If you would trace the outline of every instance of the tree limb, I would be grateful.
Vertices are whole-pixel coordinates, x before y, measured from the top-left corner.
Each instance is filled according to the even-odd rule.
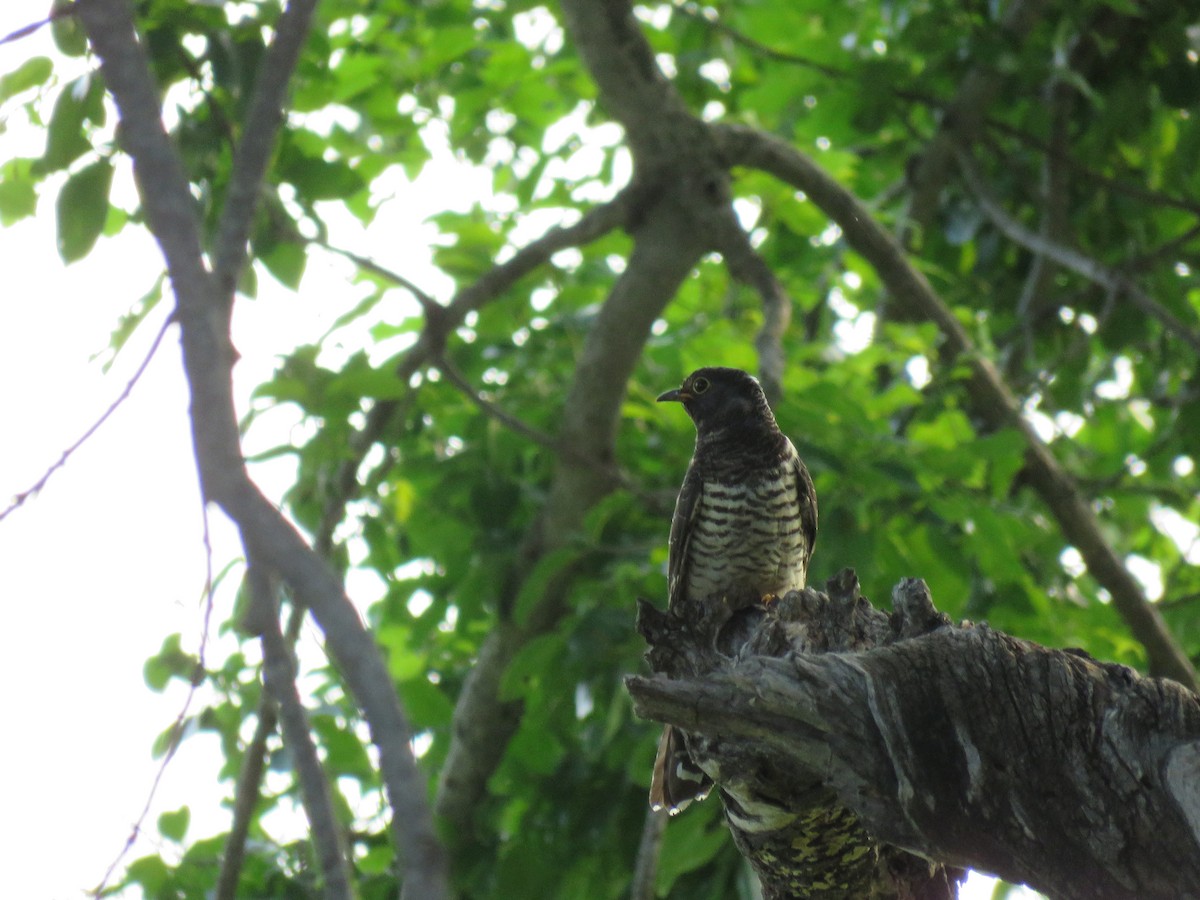
[[[451,745],[439,784],[436,808],[455,832],[469,842],[473,813],[519,722],[520,705],[498,702],[499,682],[512,657],[528,640],[555,627],[566,613],[570,573],[553,580],[524,623],[514,623],[508,616],[525,574],[547,553],[566,545],[578,531],[587,510],[614,487],[615,440],[627,384],[657,317],[720,231],[736,220],[729,202],[728,179],[703,123],[691,115],[659,69],[626,1],[565,0],[561,7],[567,30],[599,89],[605,106],[625,126],[635,169],[634,182],[624,193],[624,224],[635,240],[631,257],[589,330],[564,404],[559,453],[547,503],[519,549],[510,580],[500,591],[501,618],[487,638],[456,705]]]
[[[768,399],[773,403],[778,402],[783,396],[783,377],[787,362],[782,342],[791,322],[791,299],[771,268],[752,245],[749,236],[736,220],[717,235],[716,248],[721,254],[732,276],[751,287],[760,295],[763,305],[763,322],[755,339],[755,347],[759,356],[759,376]]]
[[[247,624],[260,635],[263,652],[263,681],[267,692],[272,698],[285,743],[290,750],[323,879],[323,895],[331,900],[353,897],[352,876],[342,831],[337,822],[329,781],[321,765],[306,713],[297,689],[292,651],[280,627],[278,602],[269,573],[251,559],[247,577],[251,592],[251,611]]]
[[[1200,335],[1150,296],[1133,281],[1120,273],[1079,251],[1059,243],[1046,235],[1034,232],[1008,214],[990,192],[969,154],[960,150],[957,157],[964,180],[985,215],[1004,235],[1042,258],[1055,262],[1114,293],[1127,297],[1139,309],[1159,322],[1169,332],[1200,353]]]
[[[658,863],[668,817],[666,810],[654,810],[647,808],[630,886],[629,896],[630,900],[655,900],[656,896],[655,883],[658,870]]]
[[[987,110],[1000,90],[1004,79],[1003,73],[996,69],[980,65],[972,67],[962,78],[955,96],[945,109],[937,132],[925,147],[911,173],[912,188],[906,219],[902,227],[901,242],[906,248],[923,238],[923,232],[931,225],[940,202],[940,194],[950,175],[955,151],[958,146],[970,143],[983,124]],[[1046,0],[1014,0],[1007,4],[999,25],[1005,37],[1017,44],[1024,40],[1041,15]]]
[[[899,243],[875,221],[862,203],[803,154],[779,139],[739,125],[714,127],[730,162],[760,169],[801,190],[841,228],[848,243],[874,267],[895,301],[915,315],[933,322],[941,333],[946,354],[951,358],[961,357],[973,373],[966,385],[975,413],[992,428],[1014,427],[1022,434],[1026,445],[1026,469],[1030,481],[1060,525],[1067,540],[1079,550],[1094,578],[1112,594],[1114,605],[1136,639],[1146,648],[1152,673],[1169,677],[1192,689],[1196,684],[1195,670],[1170,633],[1158,610],[1147,600],[1141,587],[1106,540],[1092,505],[1081,494],[1072,477],[1060,464],[1026,419],[1019,404],[989,359],[980,353],[955,315],[937,294],[922,273],[911,265]]]
[[[265,766],[267,743],[277,724],[275,707],[265,695],[259,703],[255,732],[244,753],[234,797],[233,819],[222,855],[220,872],[216,889],[216,900],[236,900],[238,884],[245,856],[245,849],[250,827],[260,795]]]
[[[204,266],[197,214],[180,160],[161,122],[157,91],[142,44],[137,41],[130,5],[122,0],[81,0],[77,8],[121,117],[123,146],[133,159],[135,177],[147,219],[167,261],[181,326],[185,372],[191,394],[192,431],[203,497],[218,504],[235,521],[254,557],[276,572],[291,586],[295,597],[313,611],[358,703],[362,707],[380,754],[381,773],[393,807],[392,828],[403,869],[406,896],[440,899],[447,891],[446,862],[432,825],[423,779],[412,756],[409,729],[384,663],[337,578],[250,480],[242,457],[231,383],[231,369],[235,355],[229,333],[229,304]]]
[[[276,144],[277,135],[285,117],[285,100],[292,75],[309,32],[317,0],[290,0],[278,21],[274,36],[259,68],[253,93],[233,159],[230,179],[217,228],[213,272],[218,294],[231,303],[234,290],[247,256],[247,246],[258,208],[263,184]]]
[[[858,817],[876,841],[881,861],[897,846],[949,865],[989,871],[1061,898],[1174,898],[1200,895],[1200,698],[1167,680],[1139,677],[1126,667],[1096,662],[1081,652],[1050,650],[971,623],[955,627],[934,608],[923,581],[907,579],[894,591],[891,617],[873,608],[857,594],[857,580],[849,570],[828,583],[829,596],[810,590],[790,594],[769,611],[755,610],[740,651],[730,658],[714,652],[712,638],[730,622],[700,621],[643,607],[638,624],[652,646],[647,658],[660,676],[627,678],[637,713],[687,730],[693,755],[718,782],[731,828],[741,844],[779,830],[795,840],[794,823],[829,803],[812,789],[818,784]],[[787,858],[750,855],[768,888],[793,869]]]

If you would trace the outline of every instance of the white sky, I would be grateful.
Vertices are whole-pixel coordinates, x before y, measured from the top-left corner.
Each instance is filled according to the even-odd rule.
[[[141,669],[168,633],[182,632],[184,648],[195,651],[200,633],[204,576],[201,513],[186,416],[187,399],[174,328],[128,401],[52,478],[44,491],[0,524],[0,590],[6,622],[0,634],[0,683],[9,685],[0,787],[7,815],[0,816],[0,845],[7,849],[4,895],[25,898],[75,898],[98,883],[129,835],[157,770],[150,746],[180,711],[185,691],[177,682],[163,696],[146,689]],[[64,267],[54,247],[53,190],[43,196],[37,217],[0,231],[4,287],[0,299],[0,506],[31,485],[121,392],[171,306],[167,296],[129,343],[107,376],[89,359],[104,350],[116,321],[151,285],[163,266],[152,240],[136,229],[100,243],[88,259]],[[243,413],[251,387],[268,376],[279,357],[297,344],[316,341],[346,306],[348,266],[335,260],[313,259],[299,296],[282,289],[263,274],[257,301],[239,301],[235,339],[243,356],[236,373]],[[487,175],[442,160],[423,181],[428,189],[407,192],[354,244],[444,297],[445,284],[428,269],[429,232],[420,222],[449,199],[460,208],[488,191]],[[156,814],[187,804],[192,808],[191,839],[227,828],[214,780],[220,762],[214,737],[188,738],[167,771],[151,815],[127,862],[159,847]],[[54,55],[46,32],[0,48],[0,75],[34,54]],[[287,440],[293,417],[286,411],[259,420],[251,435],[256,450]],[[41,17],[49,4],[24,0],[0,5],[0,35]],[[216,510],[211,517],[217,572],[240,552],[233,529]],[[252,471],[269,497],[278,500],[290,482],[290,463],[278,461]],[[12,130],[0,136],[0,158],[40,153],[42,135]],[[237,578],[231,578],[218,594],[214,625],[226,616]],[[963,897],[975,900],[991,895],[992,881],[974,875]]]

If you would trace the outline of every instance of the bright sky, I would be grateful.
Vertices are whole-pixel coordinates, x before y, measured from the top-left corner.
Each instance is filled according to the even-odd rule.
[[[184,691],[179,683],[160,696],[144,686],[142,666],[170,633],[182,632],[184,648],[195,651],[200,639],[205,571],[201,513],[186,416],[188,402],[173,328],[129,400],[25,506],[0,523],[0,596],[5,602],[5,627],[0,633],[0,684],[10,684],[0,785],[8,814],[0,818],[0,846],[6,847],[5,895],[26,898],[75,898],[98,883],[130,834],[158,768],[149,748],[182,708]],[[95,357],[104,351],[115,323],[152,284],[163,267],[156,247],[145,233],[134,230],[100,242],[88,259],[64,267],[54,246],[54,189],[43,195],[37,217],[0,231],[5,288],[0,303],[0,505],[33,484],[116,398],[140,362],[171,305],[165,297],[105,375]],[[360,288],[348,285],[349,266],[338,260],[313,259],[299,296],[283,290],[263,274],[259,299],[239,302],[234,336],[242,357],[235,374],[243,413],[251,387],[268,376],[279,357],[297,344],[317,341]],[[488,191],[488,175],[441,159],[415,192],[397,182],[403,201],[389,204],[368,234],[344,234],[359,252],[372,253],[443,298],[445,286],[428,268],[426,215],[450,202],[460,208]],[[142,836],[126,862],[162,846],[154,823],[159,812],[190,805],[192,839],[227,828],[214,783],[219,761],[214,737],[194,736],[185,741],[164,778]],[[295,417],[283,410],[260,419],[251,433],[251,451],[287,441]],[[44,136],[12,124],[0,138],[0,157],[39,155]],[[34,54],[54,54],[45,32],[0,49],[0,75]],[[240,554],[234,530],[215,510],[211,517],[216,571]],[[0,4],[0,35],[42,17],[46,2]],[[279,500],[291,480],[288,461],[257,465],[252,473],[272,499]],[[214,625],[226,617],[237,579],[232,577],[217,594]],[[975,876],[962,897],[977,900],[991,895],[992,881]],[[117,178],[117,200],[131,209],[128,173]],[[407,247],[399,263],[394,248]]]

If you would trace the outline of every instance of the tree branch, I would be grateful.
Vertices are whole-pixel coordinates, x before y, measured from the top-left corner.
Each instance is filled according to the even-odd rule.
[[[964,180],[982,210],[997,228],[1009,238],[1037,255],[1060,265],[1103,287],[1110,292],[1128,297],[1137,308],[1162,324],[1167,331],[1200,353],[1200,336],[1145,292],[1132,280],[1079,251],[1055,241],[1044,234],[1033,232],[1006,212],[1000,204],[991,194],[969,154],[960,150],[957,156]]]
[[[277,724],[275,708],[265,694],[259,703],[255,732],[244,753],[234,798],[233,821],[224,848],[216,892],[216,900],[236,900],[239,880],[245,856],[245,848],[251,824],[260,795],[265,766],[267,743]]]
[[[248,240],[254,224],[264,180],[275,148],[277,135],[285,117],[285,100],[292,75],[309,31],[317,0],[290,0],[278,21],[274,37],[260,66],[239,142],[234,154],[230,179],[216,233],[213,271],[218,294],[231,302],[236,284],[246,260]]]
[[[790,298],[770,267],[752,245],[744,228],[736,220],[729,223],[718,233],[715,245],[734,278],[750,286],[760,295],[763,305],[763,322],[755,339],[755,347],[759,356],[759,374],[767,397],[773,403],[777,402],[783,395],[783,377],[787,362],[782,342],[791,322],[792,312]]]
[[[950,174],[956,147],[970,143],[983,124],[987,110],[1000,90],[1004,79],[1003,73],[993,68],[974,66],[963,76],[955,96],[945,109],[937,132],[925,147],[912,171],[911,180],[912,189],[906,220],[901,229],[901,244],[907,247],[923,238],[923,232],[932,223],[940,201],[940,194]],[[1041,15],[1046,0],[1015,0],[1007,4],[999,25],[1004,35],[1015,44],[1020,44],[1032,29]]]
[[[898,845],[950,866],[979,868],[1062,898],[1175,898],[1200,892],[1200,790],[1200,698],[1169,681],[1140,677],[1123,666],[1098,663],[1080,652],[1050,650],[970,623],[955,627],[934,608],[923,581],[905,580],[895,590],[890,618],[861,599],[852,571],[829,582],[827,596],[811,590],[790,594],[768,612],[756,610],[740,652],[723,657],[710,648],[723,623],[662,614],[643,605],[638,624],[651,645],[651,667],[667,676],[627,678],[637,713],[687,730],[694,758],[717,779],[732,831],[743,847],[776,832],[797,840],[796,823],[828,807],[811,786],[821,785],[865,824],[885,860]],[[750,853],[766,888],[797,872],[795,860]],[[950,870],[931,879],[948,887],[955,878]]]
[[[803,154],[781,140],[743,126],[717,126],[713,128],[730,162],[760,169],[801,190],[841,227],[849,245],[874,267],[895,301],[916,315],[937,324],[949,358],[961,357],[973,373],[966,386],[975,413],[993,429],[1013,427],[1021,433],[1026,443],[1026,467],[1030,481],[1060,525],[1067,540],[1079,550],[1094,578],[1112,594],[1114,606],[1136,639],[1146,648],[1152,673],[1169,677],[1194,690],[1196,683],[1195,670],[1170,633],[1158,610],[1146,598],[1141,587],[1106,540],[1092,505],[1081,494],[1071,475],[1065,471],[1022,414],[1021,407],[991,362],[977,350],[961,323],[928,283],[924,275],[911,265],[899,243],[878,224],[861,202]]]
[[[438,899],[447,893],[445,860],[432,826],[423,780],[412,757],[409,728],[380,655],[338,580],[248,477],[242,456],[231,385],[231,368],[235,356],[229,333],[229,304],[203,266],[197,215],[182,165],[161,121],[157,91],[142,44],[137,41],[130,5],[122,0],[81,0],[77,8],[120,114],[124,147],[134,159],[134,172],[146,217],[167,261],[181,325],[185,372],[190,389],[192,431],[203,496],[219,505],[236,522],[252,555],[290,584],[295,597],[313,611],[358,703],[362,707],[380,752],[380,770],[393,807],[392,828],[403,867],[406,896]]]
[[[629,896],[630,900],[655,900],[656,896],[655,884],[662,844],[668,817],[666,810],[654,810],[647,808],[630,887]]]
[[[251,609],[247,625],[260,636],[263,652],[263,684],[274,702],[284,740],[291,754],[323,879],[323,895],[328,898],[350,898],[354,895],[351,872],[342,831],[338,825],[329,782],[319,760],[304,707],[296,687],[295,670],[290,647],[280,627],[278,603],[269,573],[251,559],[247,577],[251,592]]]

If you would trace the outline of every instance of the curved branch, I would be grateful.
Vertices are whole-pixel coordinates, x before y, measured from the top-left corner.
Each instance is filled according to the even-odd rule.
[[[261,794],[261,785],[265,770],[267,741],[278,725],[274,706],[265,695],[259,703],[255,732],[245,751],[235,793],[233,819],[224,847],[216,892],[216,900],[236,900],[239,880],[245,856],[246,843],[256,807]]]
[[[779,139],[742,126],[716,126],[715,131],[730,162],[760,169],[799,189],[841,227],[848,243],[874,267],[897,304],[937,325],[948,357],[962,357],[973,373],[966,386],[975,412],[992,428],[1013,427],[1021,433],[1026,443],[1026,465],[1029,479],[1058,522],[1067,540],[1079,550],[1094,578],[1112,594],[1112,602],[1136,639],[1146,648],[1152,673],[1173,678],[1193,690],[1196,685],[1195,669],[1172,637],[1158,609],[1147,600],[1141,587],[1105,538],[1094,509],[1022,414],[1021,407],[989,359],[980,353],[959,321],[919,271],[910,264],[901,245],[877,223],[860,201],[806,156]]]
[[[235,354],[229,334],[229,304],[203,265],[197,215],[183,168],[161,121],[156,88],[143,47],[137,40],[130,5],[122,0],[84,0],[76,5],[120,114],[124,146],[133,158],[135,175],[145,215],[166,259],[181,325],[185,372],[191,394],[192,433],[203,496],[219,505],[236,523],[251,554],[289,583],[297,599],[313,611],[345,675],[349,689],[363,710],[380,753],[381,774],[393,807],[392,828],[404,869],[405,895],[431,899],[445,896],[448,883],[445,860],[433,827],[422,777],[411,752],[409,728],[381,656],[336,577],[249,478],[243,461],[232,391],[231,370]]]

